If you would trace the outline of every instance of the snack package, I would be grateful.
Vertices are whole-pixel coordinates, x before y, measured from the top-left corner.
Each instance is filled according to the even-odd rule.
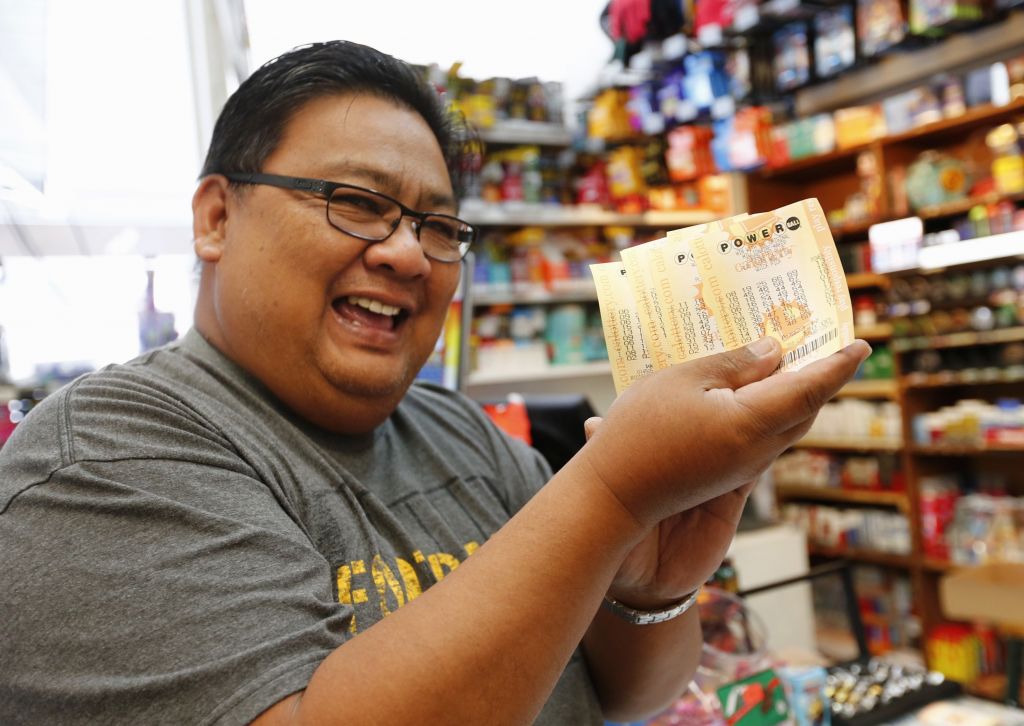
[[[592,266],[617,393],[655,370],[717,352],[738,348],[768,334],[778,339],[784,350],[780,370],[796,370],[853,342],[853,311],[840,260],[824,213],[816,199],[808,199],[764,214],[737,216],[668,233],[667,237],[622,251],[622,262]]]

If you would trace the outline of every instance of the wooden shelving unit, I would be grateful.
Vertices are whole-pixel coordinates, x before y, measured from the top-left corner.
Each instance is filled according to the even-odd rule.
[[[799,446],[864,456],[877,451],[897,456],[906,482],[905,493],[857,491],[777,484],[777,501],[886,509],[906,514],[911,528],[911,551],[904,555],[861,550],[831,549],[809,544],[809,554],[822,558],[844,558],[859,564],[902,569],[908,576],[924,633],[945,620],[939,601],[939,581],[943,575],[963,566],[925,556],[922,526],[922,482],[929,477],[953,473],[989,473],[1006,477],[1012,494],[1024,495],[1024,446],[921,446],[914,443],[913,417],[949,405],[959,398],[1024,397],[1024,367],[1005,370],[984,369],[926,375],[908,374],[911,361],[922,351],[1024,342],[1024,326],[975,332],[905,338],[896,336],[890,323],[856,329],[856,334],[874,343],[887,343],[895,358],[896,378],[876,391],[857,381],[840,394],[896,401],[901,408],[903,443],[804,440]],[[882,179],[890,179],[893,169],[909,166],[925,149],[938,148],[963,158],[986,159],[983,138],[985,130],[1024,115],[1024,98],[1007,105],[975,108],[956,118],[947,119],[865,144],[752,174],[748,180],[748,194],[762,208],[773,208],[815,195],[826,210],[840,209],[848,196],[861,189],[856,167],[860,154],[870,154]],[[944,275],[977,268],[1011,256],[1015,265],[1024,251],[1024,232],[971,241],[944,252],[970,252],[959,259],[955,254],[922,256],[922,269],[884,275],[861,273],[848,275],[848,287],[859,294],[886,293],[896,275]],[[911,211],[898,208],[887,186],[872,218],[832,227],[838,245],[866,241],[871,224],[917,214],[929,230],[941,230],[956,216],[965,216],[975,206],[1010,201],[1020,207],[1024,194],[990,194]],[[998,684],[978,684],[987,695],[1002,694]]]
[[[879,438],[843,439],[826,440],[822,439],[805,438],[792,445],[796,448],[806,448],[819,449],[838,452],[862,452],[866,453],[877,452],[889,452],[900,451],[903,447],[902,441],[893,441]]]
[[[833,558],[840,558],[866,564],[878,565],[910,570],[913,566],[912,561],[908,555],[897,554],[856,548],[829,548],[809,543],[808,552],[811,556]]]
[[[866,505],[895,508],[905,513],[909,513],[909,501],[905,492],[867,490],[863,490],[788,484],[776,482],[775,487],[776,497],[781,501],[798,501]]]
[[[985,153],[983,140],[979,140],[975,132],[1009,121],[1024,113],[1024,100],[1019,99],[1003,106],[986,105],[967,110],[962,115],[926,124],[902,133],[885,136],[872,142],[835,150],[826,154],[801,159],[780,167],[763,169],[749,176],[748,185],[749,198],[758,199],[758,207],[771,208],[794,202],[809,196],[817,196],[826,211],[841,208],[845,199],[860,187],[856,174],[857,159],[862,154],[870,154],[882,177],[887,179],[893,168],[908,166],[924,149],[940,147],[955,154],[962,152],[974,155]],[[897,208],[888,194],[883,194],[877,212],[870,218],[833,226],[833,234],[838,239],[866,239],[871,224],[916,214],[926,220],[937,220],[963,214],[978,204],[990,204],[1004,199],[1019,200],[1020,194],[1005,195],[995,194],[917,210]]]
[[[867,399],[898,400],[898,388],[896,380],[855,380],[845,385],[837,394],[837,398],[852,398]]]

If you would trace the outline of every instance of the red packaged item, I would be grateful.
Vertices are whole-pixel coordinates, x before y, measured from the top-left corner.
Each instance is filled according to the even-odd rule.
[[[507,402],[483,405],[484,410],[494,423],[507,434],[524,442],[528,445],[532,443],[531,430],[527,409],[524,399],[517,394],[509,394]]]
[[[679,126],[667,134],[668,146],[665,157],[671,181],[687,181],[717,172],[711,150],[711,142],[714,134],[710,128],[701,126]]]
[[[606,174],[606,167],[604,162],[596,162],[576,181],[576,204],[591,204],[606,207],[610,205],[610,198]]]

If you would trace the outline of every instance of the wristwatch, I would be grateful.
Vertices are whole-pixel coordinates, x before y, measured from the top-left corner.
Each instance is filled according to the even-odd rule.
[[[699,592],[699,588],[686,596],[679,602],[664,609],[653,611],[645,611],[632,608],[608,596],[604,597],[602,604],[603,607],[629,623],[637,625],[645,625],[661,623],[675,618],[689,610],[695,603]]]

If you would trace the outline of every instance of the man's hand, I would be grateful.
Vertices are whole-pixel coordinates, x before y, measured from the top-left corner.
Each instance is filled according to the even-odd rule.
[[[731,543],[746,501],[756,482],[751,481],[735,489],[659,522],[646,538],[637,544],[622,563],[609,594],[616,599],[640,609],[654,610],[678,600],[678,593],[691,592],[707,581],[721,563]],[[585,421],[585,430],[588,441],[602,421],[600,416]]]
[[[606,419],[588,420],[586,456],[598,475],[636,519],[650,528],[649,534],[626,556],[609,593],[636,608],[653,609],[667,604],[700,586],[720,563],[732,539],[745,502],[757,478],[782,451],[805,434],[818,411],[851,376],[870,350],[863,341],[797,372],[772,375],[782,353],[772,339],[765,339],[761,356],[754,345],[673,367],[636,384],[615,403]]]

